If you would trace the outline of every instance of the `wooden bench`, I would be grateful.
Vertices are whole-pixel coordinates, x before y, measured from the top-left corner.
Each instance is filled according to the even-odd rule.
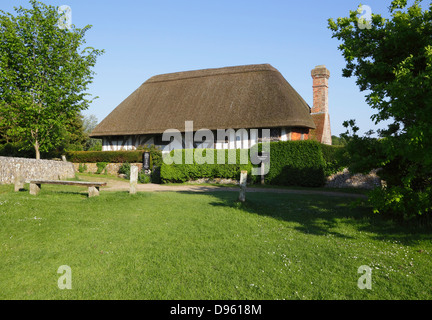
[[[44,184],[64,185],[68,185],[83,186],[88,187],[88,196],[90,197],[99,196],[99,188],[103,186],[106,186],[108,184],[105,182],[92,182],[72,181],[50,180],[31,180],[30,182],[29,180],[30,186],[30,194],[33,195],[37,195],[41,189],[41,185]]]

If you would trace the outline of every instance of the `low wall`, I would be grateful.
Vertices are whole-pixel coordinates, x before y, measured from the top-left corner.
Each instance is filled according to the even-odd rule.
[[[75,177],[75,171],[72,163],[70,162],[47,160],[40,160],[23,158],[1,157],[0,155],[0,184],[13,184],[18,173],[21,178],[27,181],[32,179],[49,180],[60,180]]]
[[[118,175],[119,168],[122,166],[122,163],[108,163],[106,167],[106,173],[112,175]],[[83,172],[92,173],[96,173],[98,169],[96,163],[82,163],[81,166],[86,166],[86,170]],[[131,165],[133,165],[137,166],[139,171],[141,171],[143,166],[143,163],[131,163]],[[78,163],[73,163],[74,168],[76,172],[79,172],[79,168],[80,164]]]
[[[342,171],[334,174],[327,178],[326,187],[341,188],[345,188],[349,187],[354,188],[373,189],[377,187],[381,186],[385,184],[385,182],[381,180],[379,176],[376,174],[377,170],[372,170],[369,174],[365,175],[361,174],[351,174],[346,168]]]

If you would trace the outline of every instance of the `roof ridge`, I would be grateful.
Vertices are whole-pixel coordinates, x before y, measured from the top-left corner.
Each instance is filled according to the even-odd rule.
[[[171,73],[162,74],[154,76],[149,79],[143,83],[154,83],[172,81],[187,79],[199,78],[206,77],[215,76],[224,74],[235,74],[252,72],[267,71],[272,71],[279,72],[274,67],[269,64],[254,64],[250,65],[232,66],[227,67],[217,68],[212,68],[196,70],[187,71]]]

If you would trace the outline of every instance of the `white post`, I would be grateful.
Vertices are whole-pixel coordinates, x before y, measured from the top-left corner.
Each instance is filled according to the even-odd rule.
[[[245,202],[246,192],[247,175],[247,171],[241,171],[240,180],[240,190],[239,201],[244,202]]]
[[[20,164],[16,164],[15,176],[14,185],[14,190],[15,192],[19,192],[23,187],[24,189],[24,180],[21,175],[20,169],[21,165]]]
[[[136,166],[131,166],[130,169],[130,194],[136,194],[137,189],[138,173],[138,167]]]

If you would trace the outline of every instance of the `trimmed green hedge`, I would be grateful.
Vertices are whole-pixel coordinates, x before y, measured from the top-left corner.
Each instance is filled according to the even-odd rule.
[[[85,151],[67,152],[66,154],[67,160],[76,163],[96,163],[100,162],[115,163],[143,163],[143,153],[147,150],[138,150],[136,151]],[[151,154],[151,164],[155,166],[160,166],[162,160],[162,156],[160,150],[149,150]]]
[[[326,163],[324,159],[321,146],[318,142],[312,141],[289,141],[287,142],[272,142],[270,145],[270,168],[268,173],[265,177],[265,183],[273,185],[301,186],[310,187],[319,187],[324,185],[325,181],[325,171]]]
[[[168,165],[162,162],[160,175],[162,183],[173,182],[185,182],[190,180],[194,180],[202,178],[216,178],[239,179],[242,170],[247,170],[249,177],[251,172],[252,168],[249,158],[249,150],[242,150],[247,153],[248,164],[240,164],[240,155],[241,151],[240,149],[236,150],[236,164],[229,164],[229,154],[228,150],[224,150],[225,154],[225,164],[217,164],[217,154],[219,150],[209,149],[210,150],[202,149],[197,149],[193,150],[182,150],[182,164],[175,164],[175,163]],[[190,151],[199,152],[204,158],[207,154],[207,152],[214,152],[214,164],[197,164],[194,158],[193,164],[185,164],[185,158],[186,152],[192,152]],[[174,151],[172,151],[170,156],[172,156]]]
[[[316,187],[323,186],[325,182],[325,173],[326,163],[324,159],[320,143],[312,141],[292,141],[288,142],[272,142],[270,145],[270,158],[271,162],[269,171],[265,178],[266,184],[279,185],[299,186]],[[213,150],[215,158],[215,164],[197,164],[194,159],[193,164],[185,164],[185,150],[182,150],[182,164],[174,164],[168,165],[163,163],[161,167],[161,178],[162,182],[184,182],[201,178],[224,178],[239,179],[241,170],[247,170],[250,181],[254,182],[260,180],[259,176],[251,176],[252,165],[250,162],[250,150],[246,150],[248,160],[248,164],[244,165],[234,164],[227,164],[221,165],[217,164],[217,150]],[[236,163],[240,163],[240,155],[241,149],[236,150]],[[225,150],[225,163],[228,163],[228,150]],[[205,157],[205,150],[194,150],[202,152]],[[261,144],[258,149],[261,150]]]

